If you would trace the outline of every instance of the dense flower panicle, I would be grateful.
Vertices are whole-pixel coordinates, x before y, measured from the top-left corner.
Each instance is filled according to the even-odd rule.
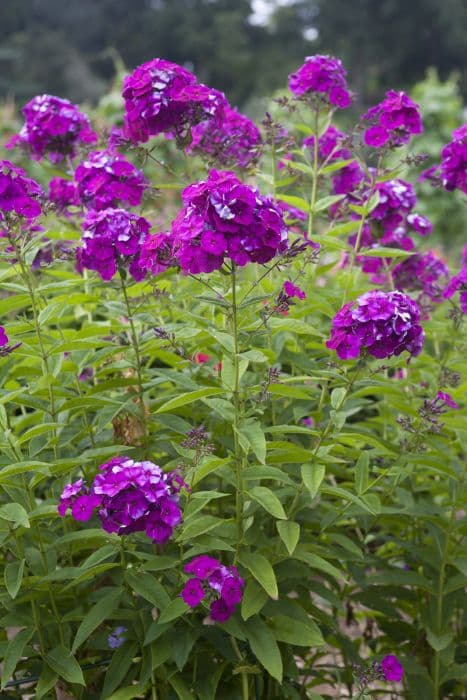
[[[327,55],[316,55],[305,58],[305,63],[295,72],[289,76],[289,88],[294,95],[299,96],[312,93],[318,93],[325,96],[331,105],[341,108],[349,108],[351,101],[351,96],[346,81],[346,72],[340,60]]]
[[[4,219],[4,213],[12,213],[30,222],[42,214],[40,199],[44,194],[39,184],[32,179],[28,177],[25,171],[6,160],[0,160],[0,221]]]
[[[4,327],[0,325],[0,347],[2,347],[8,344],[9,340]]]
[[[367,128],[364,133],[364,141],[367,146],[378,148],[385,145],[398,146],[408,143],[412,134],[420,134],[423,130],[422,120],[419,106],[415,103],[402,91],[398,92],[390,90],[383,101],[366,112],[362,118],[373,123],[371,127]]]
[[[395,655],[386,655],[381,662],[381,668],[384,676],[387,681],[392,681],[399,682],[403,679],[404,671],[403,666]]]
[[[441,182],[444,188],[450,191],[458,189],[467,194],[467,123],[455,130],[452,135],[453,139],[449,144],[445,145],[441,152],[441,161],[440,172]]]
[[[148,187],[148,183],[143,173],[122,155],[111,151],[93,151],[78,166],[75,173],[75,180],[80,199],[87,207],[95,209],[103,209],[117,206],[122,203],[126,203],[132,206],[138,206],[141,202],[144,191]]]
[[[441,294],[446,284],[449,273],[447,265],[431,251],[415,254],[395,266],[392,271],[392,276],[395,288],[399,290],[414,291],[419,291],[433,301],[441,302]]]
[[[237,604],[241,602],[244,586],[244,582],[235,566],[224,566],[218,560],[206,555],[200,555],[184,566],[185,572],[191,574],[192,578],[188,579],[180,595],[186,604],[193,608],[197,607],[206,597],[210,603],[210,616],[213,621],[224,622],[228,620],[234,612]]]
[[[85,486],[83,479],[66,486],[62,494],[58,509],[59,514],[64,516],[69,507],[75,520],[89,520],[96,507],[104,530],[121,535],[125,535],[135,532],[145,532],[148,537],[158,544],[164,544],[172,536],[174,528],[182,522],[182,514],[178,502],[180,489],[186,487],[178,472],[164,473],[160,467],[149,461],[136,462],[126,457],[116,457],[100,466],[100,470],[89,488]]]
[[[25,123],[18,135],[14,136],[6,146],[11,147],[19,145],[28,150],[34,160],[39,160],[47,154],[52,162],[59,162],[66,156],[72,157],[76,156],[76,149],[81,144],[89,144],[97,142],[97,135],[91,128],[89,118],[79,110],[79,108],[65,99],[50,95],[41,95],[35,97],[23,107],[23,114],[25,118]]]
[[[366,293],[353,302],[345,304],[333,319],[331,337],[326,343],[327,347],[335,350],[341,359],[356,359],[364,349],[374,357],[381,359],[401,354],[405,349],[413,356],[420,354],[424,340],[424,332],[419,323],[420,317],[420,310],[415,302],[406,295],[398,291],[385,292],[373,290]]]
[[[143,242],[148,234],[150,226],[146,219],[123,209],[108,208],[100,211],[90,211],[83,222],[82,247],[79,254],[79,261],[82,267],[97,271],[103,280],[110,280],[115,274],[119,266],[127,268],[134,279],[139,280],[143,279],[147,270],[141,265],[140,258]]]
[[[229,167],[234,165],[245,168],[249,166],[257,159],[259,147],[262,141],[260,132],[256,125],[247,117],[226,103],[223,109],[220,109],[214,118],[204,121],[193,127],[191,131],[192,140],[188,150],[213,157],[220,165]]]
[[[50,202],[54,205],[59,213],[69,214],[69,207],[80,205],[80,201],[77,188],[75,182],[56,176],[49,181],[49,193],[48,197]]]
[[[214,116],[227,102],[225,96],[220,92],[198,83],[196,77],[190,72],[177,64],[161,59],[156,58],[139,66],[128,76],[124,79],[122,93],[125,104],[125,135],[136,143],[147,142],[150,137],[166,132],[170,132],[179,137],[185,136],[188,129],[198,123]]]
[[[443,293],[443,298],[452,298],[457,291],[460,291],[459,301],[461,309],[464,314],[467,314],[467,263],[465,263],[457,275],[454,275],[449,281]]]
[[[173,248],[176,252],[178,262],[185,273],[211,272],[220,268],[226,258],[230,258],[235,264],[242,266],[250,262],[265,263],[287,248],[287,231],[282,212],[272,199],[263,196],[255,189],[242,183],[233,172],[211,170],[208,180],[192,184],[183,191],[182,195],[184,207],[172,223]]]

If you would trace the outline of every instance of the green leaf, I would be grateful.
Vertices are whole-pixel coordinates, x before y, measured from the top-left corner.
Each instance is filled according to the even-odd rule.
[[[316,463],[310,464],[303,464],[301,468],[301,473],[304,484],[311,494],[312,498],[315,498],[319,491],[326,472],[326,468],[324,464]]]
[[[11,598],[15,598],[21,586],[25,563],[25,559],[21,559],[6,564],[4,574],[5,586]]]
[[[180,617],[185,613],[190,610],[189,606],[183,601],[181,597],[178,597],[168,603],[166,607],[162,612],[158,620],[158,624],[162,625],[168,622],[170,622]]]
[[[289,195],[285,195],[281,194],[278,199],[306,213],[310,213],[310,206],[308,202],[304,199],[296,196]]]
[[[284,520],[287,518],[282,505],[278,498],[269,488],[261,486],[256,486],[246,493],[264,508],[264,509],[274,517],[280,519]]]
[[[332,205],[338,202],[342,199],[344,195],[333,195],[327,196],[322,198],[316,202],[313,208],[313,212],[316,213],[328,209]]]
[[[266,440],[263,430],[259,421],[251,420],[242,424],[238,431],[240,441],[247,444],[242,446],[247,450],[249,446],[261,464],[265,464],[266,452]]]
[[[68,649],[61,645],[59,645],[45,655],[45,661],[57,674],[67,682],[79,684],[85,686],[85,683],[82,671],[80,665]]]
[[[204,479],[205,477],[214,472],[226,464],[228,464],[230,460],[229,458],[222,458],[214,456],[209,456],[203,460],[199,466],[197,467],[192,479],[192,486],[194,486]]]
[[[209,515],[199,515],[201,516],[189,520],[184,526],[182,531],[177,540],[182,541],[197,537],[213,529],[223,523],[222,519]]]
[[[45,696],[55,685],[58,679],[58,675],[46,664],[44,663],[40,677],[35,689],[35,697],[39,700]]]
[[[198,400],[206,397],[225,393],[224,390],[218,387],[208,387],[183,394],[170,400],[157,409],[156,414],[171,411],[182,406],[185,406]]]
[[[428,629],[427,632],[427,638],[428,642],[433,649],[437,652],[439,652],[447,648],[452,641],[453,640],[453,636],[452,632],[448,631],[442,634],[436,634]]]
[[[244,620],[246,620],[256,614],[261,610],[268,599],[268,596],[264,589],[257,584],[255,580],[250,579],[246,585],[242,599],[241,610],[241,615]]]
[[[259,553],[255,553],[243,552],[239,558],[240,563],[246,568],[261,585],[271,598],[276,599],[278,598],[278,592],[277,583],[273,568],[268,559]]]
[[[357,493],[359,496],[366,491],[369,481],[369,451],[365,451],[360,454],[355,466],[355,486]]]
[[[268,623],[276,640],[295,645],[302,646],[311,647],[324,646],[324,641],[322,635],[318,627],[312,620],[308,620],[306,623],[283,615],[271,617]]]
[[[345,167],[354,161],[352,159],[336,161],[329,165],[320,168],[320,174],[330,174],[339,170]]]
[[[332,407],[337,410],[341,408],[343,404],[344,398],[347,393],[347,389],[344,387],[336,387],[331,393],[330,399]]]
[[[150,573],[137,572],[129,570],[125,572],[125,578],[128,584],[135,593],[141,596],[159,609],[165,609],[170,602],[170,598],[163,586]]]
[[[14,523],[15,527],[22,526],[29,529],[30,525],[27,512],[21,504],[17,503],[8,503],[0,508],[0,519],[6,520]]]
[[[79,647],[94,631],[102,622],[108,618],[118,605],[121,599],[122,591],[119,588],[106,595],[106,597],[98,601],[89,611],[84,617],[77,631],[72,648],[73,654]]]
[[[261,618],[255,617],[248,620],[245,624],[247,638],[253,653],[261,664],[268,672],[268,673],[280,683],[282,682],[283,669],[282,660],[279,648],[273,634]]]
[[[147,685],[145,684],[144,686],[140,685],[133,685],[129,687],[119,689],[110,696],[109,696],[104,700],[132,700],[137,697],[145,694]]]
[[[12,677],[19,661],[23,653],[24,648],[31,638],[35,630],[31,628],[26,628],[19,631],[9,642],[4,655],[2,672],[1,689],[3,690],[7,683]]]
[[[309,552],[301,548],[297,548],[294,553],[293,558],[297,559],[308,564],[311,568],[319,570],[324,572],[336,579],[345,581],[345,577],[341,570],[338,569],[320,556],[314,553]]]
[[[102,699],[108,698],[124,679],[133,662],[133,658],[138,652],[138,642],[124,642],[113,654],[105,676],[102,692]]]
[[[280,537],[286,547],[289,554],[293,553],[298,543],[300,536],[300,524],[286,520],[282,521],[276,522],[276,526]]]

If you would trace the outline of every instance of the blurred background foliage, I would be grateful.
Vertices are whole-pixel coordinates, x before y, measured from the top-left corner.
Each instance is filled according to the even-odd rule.
[[[194,70],[200,80],[224,91],[232,103],[242,107],[254,97],[268,95],[285,84],[287,74],[299,66],[306,54],[331,53],[341,58],[349,73],[350,83],[358,95],[357,107],[373,102],[389,87],[402,89],[422,80],[428,66],[435,67],[443,81],[456,71],[460,77],[460,94],[467,94],[465,31],[467,24],[467,3],[463,0],[299,0],[130,0],[77,0],[65,3],[61,0],[1,0],[0,5],[0,96],[13,98],[21,104],[34,95],[43,92],[60,95],[77,102],[95,102],[106,91],[116,72],[115,53],[130,68],[159,55]]]

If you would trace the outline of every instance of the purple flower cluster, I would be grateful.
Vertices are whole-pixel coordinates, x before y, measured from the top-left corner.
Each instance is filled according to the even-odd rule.
[[[346,134],[331,124],[319,138],[318,142],[319,156],[322,161],[333,161],[348,160],[352,158],[352,152],[341,144],[348,138]],[[332,177],[333,192],[336,194],[347,194],[355,191],[365,178],[365,175],[356,160],[352,161],[335,173]],[[315,137],[312,135],[303,140],[303,146],[314,148]]]
[[[244,582],[235,566],[228,567],[221,564],[218,560],[206,555],[200,555],[184,566],[184,570],[193,576],[185,584],[180,595],[186,604],[193,608],[197,607],[207,596],[210,603],[210,616],[212,620],[221,623],[227,621],[234,612],[236,605],[242,600]]]
[[[97,271],[103,280],[110,280],[115,274],[119,266],[123,265],[128,268],[130,273],[136,281],[143,279],[146,273],[140,262],[140,255],[142,243],[148,234],[150,225],[146,219],[123,209],[108,208],[100,211],[89,211],[82,225],[83,232],[82,237],[83,246],[79,253],[79,263],[85,268]]]
[[[374,357],[381,359],[401,354],[405,349],[413,356],[420,354],[424,340],[424,332],[419,323],[420,311],[416,303],[400,291],[385,292],[374,290],[361,295],[356,301],[345,304],[333,318],[331,337],[326,343],[327,347],[335,350],[340,359],[356,359],[364,349]]]
[[[6,160],[0,160],[0,221],[3,220],[5,213],[12,213],[21,218],[31,221],[41,215],[42,211],[40,203],[40,199],[44,194],[39,184],[32,179],[28,177],[25,171]]]
[[[47,154],[52,162],[59,162],[66,156],[74,157],[77,146],[81,144],[88,144],[97,142],[97,134],[91,129],[88,117],[80,111],[78,107],[66,100],[50,95],[41,95],[35,97],[23,107],[25,123],[18,135],[14,136],[6,146],[10,148],[18,144],[30,152],[31,156],[34,160],[39,160]]]
[[[104,530],[110,533],[116,533],[122,536],[135,532],[145,532],[148,537],[158,544],[165,544],[172,535],[175,527],[181,523],[182,515],[178,502],[178,495],[182,487],[186,486],[177,472],[164,473],[160,467],[149,461],[136,462],[126,457],[116,457],[101,466],[90,488],[86,487],[82,478],[64,488],[58,508],[59,515],[64,516],[70,507],[74,520],[89,521],[96,507]]]
[[[441,164],[433,166],[423,172],[420,179],[427,179],[431,180],[435,183],[439,181],[446,190],[451,191],[458,189],[467,194],[467,124],[464,124],[453,132],[452,137],[452,141],[444,146],[441,152]]]
[[[226,103],[226,97],[221,93],[197,82],[196,77],[190,72],[177,64],[161,59],[156,58],[139,66],[128,76],[124,79],[122,94],[125,102],[125,135],[135,143],[147,142],[150,137],[167,131],[179,138],[185,138],[190,127],[215,115]]]
[[[346,72],[340,60],[327,55],[316,55],[305,58],[305,63],[295,72],[289,76],[289,88],[294,95],[299,96],[312,93],[318,93],[326,97],[330,104],[340,108],[350,107],[351,97],[346,81]]]
[[[434,301],[441,302],[441,292],[445,286],[449,271],[447,265],[431,251],[415,254],[395,266],[392,272],[392,276],[395,288],[399,290],[418,291],[423,295]]]
[[[424,131],[419,106],[415,103],[402,91],[398,92],[390,89],[382,102],[368,110],[363,116],[364,120],[373,122],[371,126],[364,131],[364,143],[368,146],[378,148],[388,144],[392,146],[399,146],[409,142],[411,134],[418,134]]]
[[[403,678],[404,672],[403,666],[395,655],[386,655],[381,662],[381,669],[383,674],[386,681],[400,682]]]
[[[70,214],[68,208],[72,206],[80,206],[80,201],[76,185],[74,182],[55,176],[49,181],[49,200],[55,207],[58,213]]]
[[[227,257],[240,267],[250,262],[265,263],[287,248],[287,231],[282,212],[272,199],[263,196],[255,189],[242,183],[233,172],[211,170],[208,180],[192,184],[183,191],[182,196],[184,206],[172,224],[173,248],[176,252],[180,266],[185,273],[211,272],[220,268]]]
[[[88,208],[101,209],[117,206],[121,203],[127,203],[132,206],[138,206],[141,202],[143,194],[148,185],[143,173],[122,155],[109,151],[93,151],[78,166],[75,173],[75,180],[80,199]]]
[[[258,158],[258,150],[261,143],[261,134],[256,125],[247,117],[227,104],[213,118],[202,122],[192,128],[192,141],[188,150],[212,157],[222,166],[227,167],[234,165],[245,168],[252,164]]]

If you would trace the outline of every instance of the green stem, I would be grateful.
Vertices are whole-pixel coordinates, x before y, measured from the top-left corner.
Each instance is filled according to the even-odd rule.
[[[127,312],[127,315],[130,326],[130,334],[131,342],[135,356],[136,364],[137,381],[138,391],[138,401],[143,429],[143,447],[145,453],[148,447],[148,431],[146,414],[144,400],[144,392],[142,376],[142,363],[138,340],[127,290],[125,279],[125,271],[119,266],[119,272],[122,292]]]
[[[319,168],[318,164],[319,150],[319,145],[318,141],[319,133],[319,109],[317,108],[315,112],[314,131],[313,156],[313,177],[310,205],[310,210],[308,218],[308,231],[307,236],[309,240],[312,236],[314,220],[314,209],[315,207],[318,189],[318,174]]]
[[[234,351],[233,356],[234,383],[233,394],[234,415],[233,426],[235,468],[237,481],[236,498],[237,549],[237,556],[243,540],[243,519],[244,497],[243,470],[243,451],[240,444],[239,437],[242,409],[240,393],[239,356],[238,325],[238,314],[236,284],[237,284],[235,263],[232,263],[231,277],[232,299],[231,325]]]
[[[249,700],[249,691],[248,676],[247,671],[243,670],[240,672],[242,691],[242,700]],[[231,636],[230,638],[231,644],[241,665],[245,661],[239,649],[237,642],[235,638]]]

